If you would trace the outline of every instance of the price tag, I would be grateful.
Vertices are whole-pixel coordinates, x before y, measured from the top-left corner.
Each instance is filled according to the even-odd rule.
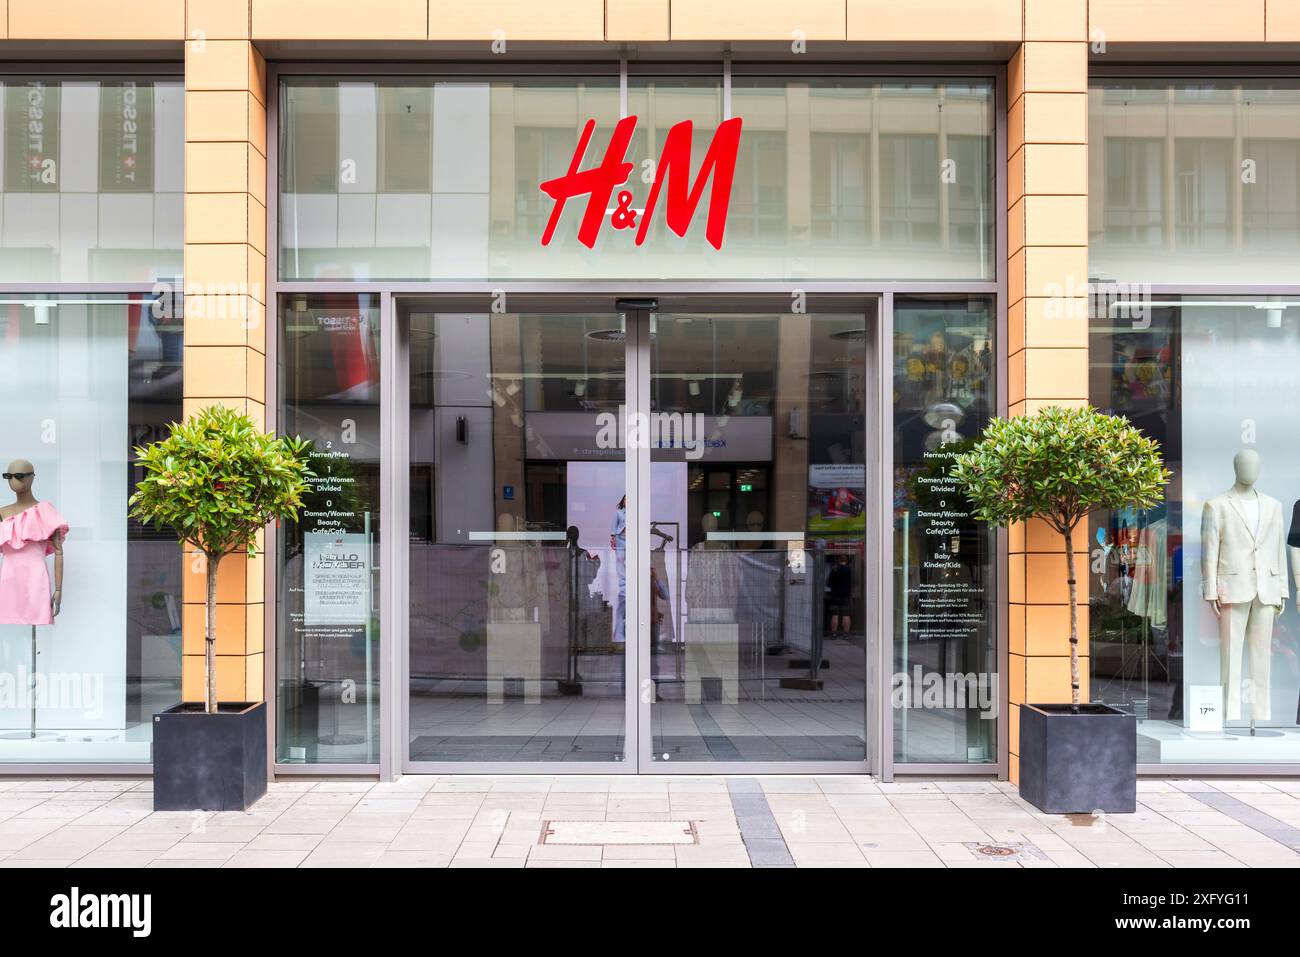
[[[1221,732],[1223,728],[1223,688],[1219,685],[1193,685],[1187,687],[1187,703],[1186,708],[1187,726],[1190,731],[1203,732]]]

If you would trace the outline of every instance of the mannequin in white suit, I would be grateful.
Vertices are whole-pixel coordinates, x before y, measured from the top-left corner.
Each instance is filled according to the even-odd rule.
[[[1234,457],[1235,484],[1226,492],[1209,500],[1204,506],[1201,531],[1203,596],[1218,617],[1221,645],[1221,680],[1224,686],[1226,719],[1241,720],[1244,697],[1250,723],[1269,719],[1271,643],[1275,617],[1283,610],[1288,594],[1284,527],[1280,501],[1259,492],[1255,486],[1260,472],[1260,457],[1254,450],[1243,450]],[[1243,683],[1242,662],[1243,650],[1249,654],[1250,679]]]

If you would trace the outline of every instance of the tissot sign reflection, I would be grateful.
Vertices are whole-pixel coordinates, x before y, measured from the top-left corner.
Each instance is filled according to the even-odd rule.
[[[739,116],[720,123],[704,155],[697,178],[691,181],[692,121],[677,122],[667,133],[644,206],[637,209],[631,189],[615,191],[626,184],[634,166],[625,157],[638,123],[635,115],[619,120],[600,164],[586,169],[581,168],[596,127],[594,118],[586,122],[566,175],[542,183],[539,188],[555,201],[540,243],[550,245],[568,199],[586,195],[588,199],[578,233],[579,242],[593,249],[606,217],[614,230],[635,230],[635,244],[643,245],[662,190],[667,187],[665,222],[679,236],[684,238],[709,181],[713,180],[705,231],[706,239],[716,249],[721,249],[734,179],[742,125]]]

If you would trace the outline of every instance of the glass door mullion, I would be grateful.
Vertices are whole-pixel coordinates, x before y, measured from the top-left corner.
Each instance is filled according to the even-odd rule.
[[[650,480],[650,450],[642,424],[649,421],[651,380],[650,359],[650,318],[645,311],[633,310],[623,314],[627,333],[627,402],[625,424],[626,485],[632,507],[628,511],[627,581],[628,635],[627,671],[628,717],[627,727],[628,757],[639,771],[651,771],[651,708],[655,695],[651,666],[650,629],[651,597],[646,584],[649,573],[648,535],[651,521]]]

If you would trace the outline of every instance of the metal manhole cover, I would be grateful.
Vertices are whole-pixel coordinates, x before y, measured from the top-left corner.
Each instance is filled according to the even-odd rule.
[[[991,859],[1001,862],[1048,861],[1047,855],[1040,849],[1030,843],[1012,842],[1001,844],[993,844],[978,842],[963,842],[963,846],[970,850],[976,857]]]
[[[538,843],[554,845],[688,845],[700,843],[694,820],[678,821],[543,821]]]

